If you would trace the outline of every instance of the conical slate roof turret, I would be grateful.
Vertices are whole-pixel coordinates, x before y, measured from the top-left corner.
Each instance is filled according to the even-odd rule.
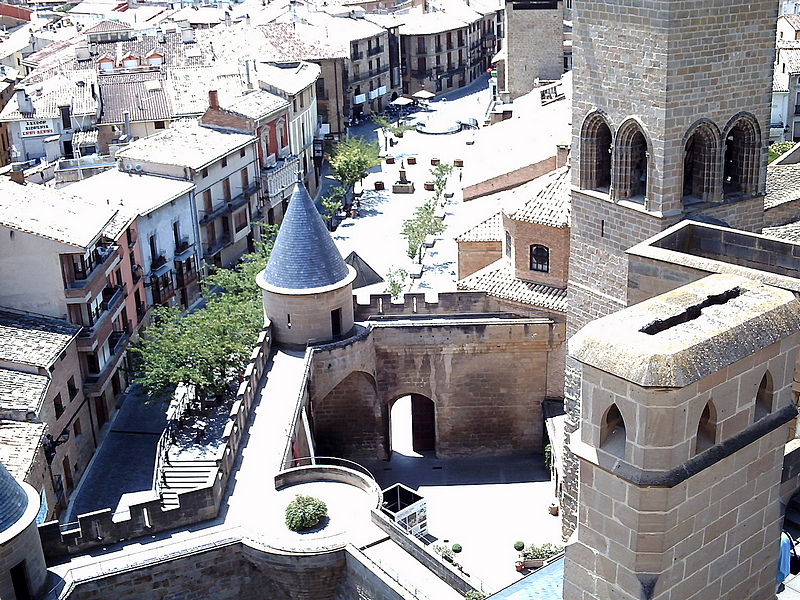
[[[20,520],[24,514],[28,505],[28,496],[25,491],[4,466],[0,462],[0,532],[6,531]]]
[[[298,182],[281,225],[265,270],[262,275],[267,286],[285,289],[298,290],[328,287],[343,281],[349,274],[348,268],[335,245],[327,228],[304,185]]]

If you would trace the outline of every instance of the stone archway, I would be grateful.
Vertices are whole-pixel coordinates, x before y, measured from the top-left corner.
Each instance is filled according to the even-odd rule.
[[[391,445],[391,450],[396,451],[400,445],[395,438],[400,427],[410,430],[405,432],[403,444],[415,453],[420,452],[436,452],[436,407],[434,402],[423,394],[411,393],[399,397],[390,403],[389,411],[390,415],[389,422]],[[398,419],[403,422],[398,424]]]

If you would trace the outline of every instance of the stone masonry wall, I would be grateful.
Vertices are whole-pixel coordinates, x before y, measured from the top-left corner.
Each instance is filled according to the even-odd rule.
[[[554,80],[559,79],[563,73],[563,3],[559,2],[557,8],[538,10],[515,8],[515,3],[507,1],[505,10],[506,22],[507,57],[506,76],[506,88],[512,101],[535,88],[535,79]]]
[[[458,242],[458,268],[457,275],[458,279],[462,279],[483,268],[494,262],[502,257],[502,241],[472,241]]]

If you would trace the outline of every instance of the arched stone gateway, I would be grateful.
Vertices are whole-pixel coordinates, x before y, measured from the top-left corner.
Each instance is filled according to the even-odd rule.
[[[408,450],[415,452],[436,452],[436,406],[433,400],[425,395],[417,393],[413,393],[399,397],[389,403],[389,427],[392,452]],[[403,439],[397,439],[398,433]]]
[[[321,401],[313,402],[311,406],[311,418],[317,455],[334,456],[352,459],[366,459],[383,458],[388,451],[387,439],[382,426],[382,409],[378,402],[374,377],[367,373],[356,371],[351,373],[335,386]]]

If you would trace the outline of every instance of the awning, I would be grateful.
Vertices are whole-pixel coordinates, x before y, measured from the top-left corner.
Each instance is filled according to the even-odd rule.
[[[424,89],[412,94],[412,97],[424,100],[430,99],[435,97],[435,94],[427,90]]]
[[[404,97],[401,96],[390,102],[390,104],[398,106],[406,106],[411,104],[414,102],[412,99]]]

